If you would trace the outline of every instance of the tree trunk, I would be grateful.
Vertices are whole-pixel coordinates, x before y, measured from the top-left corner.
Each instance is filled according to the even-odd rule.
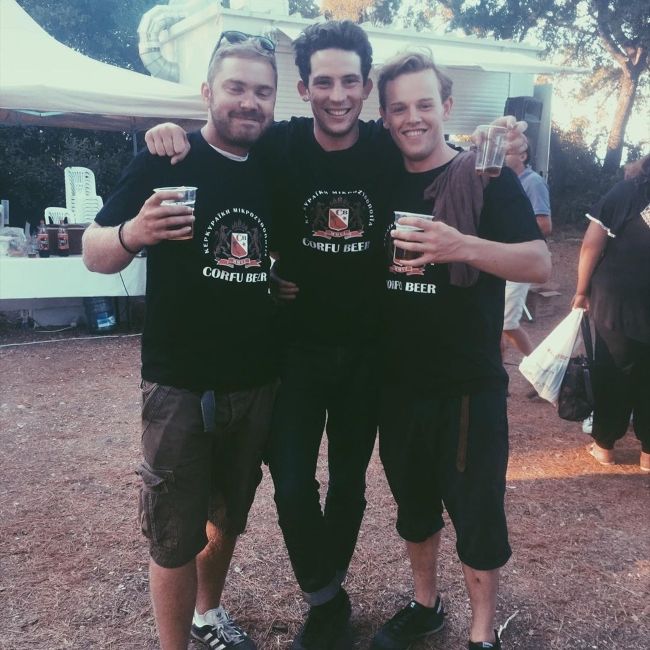
[[[630,117],[636,94],[638,85],[638,74],[630,74],[629,70],[624,69],[618,96],[616,111],[609,135],[607,145],[607,149],[603,165],[603,171],[607,173],[613,173],[617,171],[621,162],[624,139],[626,128]]]

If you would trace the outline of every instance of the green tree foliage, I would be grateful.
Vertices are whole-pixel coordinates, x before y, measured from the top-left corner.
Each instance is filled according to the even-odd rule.
[[[615,116],[610,128],[603,171],[610,173],[620,166],[626,128],[636,100],[643,106],[643,98],[638,97],[639,91],[648,87],[650,64],[650,3],[646,0],[565,0],[561,2],[548,0],[440,0],[452,13],[451,28],[459,27],[470,33],[482,36],[492,35],[500,39],[522,39],[530,35],[541,39],[549,52],[565,51],[567,64],[592,68],[594,73],[585,80],[583,93],[592,93],[597,90],[608,89],[618,95]]]
[[[137,28],[142,15],[149,9],[157,4],[165,4],[160,0],[88,0],[18,0],[18,2],[45,31],[64,44],[92,58],[126,68],[146,72],[139,58]]]
[[[305,18],[315,18],[321,14],[320,8],[317,0],[289,0],[289,13],[299,13]]]
[[[0,168],[0,197],[10,199],[11,226],[22,226],[27,221],[34,226],[43,218],[44,208],[51,206],[65,206],[64,168],[68,166],[81,166],[91,168],[95,174],[98,194],[105,198],[115,185],[122,171],[132,157],[132,141],[130,135],[117,132],[100,132],[72,129],[28,127],[2,127],[0,131],[0,148],[3,152],[3,164]]]
[[[368,13],[367,18],[375,25],[390,25],[393,21],[399,10],[401,5],[401,0],[376,0],[373,7]]]
[[[585,214],[589,209],[622,175],[618,170],[612,174],[603,174],[594,143],[587,143],[585,139],[586,122],[583,120],[572,123],[570,130],[563,130],[553,123],[550,144],[549,176],[548,181],[551,199],[551,209],[554,222],[559,225],[574,224],[585,224]]]

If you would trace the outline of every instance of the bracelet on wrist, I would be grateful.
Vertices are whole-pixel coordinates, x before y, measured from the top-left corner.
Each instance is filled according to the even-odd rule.
[[[137,255],[141,249],[134,251],[129,248],[125,243],[123,237],[123,229],[127,222],[122,222],[118,228],[118,238],[121,245],[124,250],[128,253],[133,256]]]

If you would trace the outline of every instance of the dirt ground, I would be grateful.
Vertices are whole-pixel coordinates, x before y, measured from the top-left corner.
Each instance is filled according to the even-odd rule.
[[[0,342],[0,460],[0,647],[4,650],[41,649],[154,649],[157,645],[148,594],[147,551],[136,525],[139,397],[139,336],[74,340],[87,335],[82,329],[68,336],[4,330]],[[650,519],[648,515],[650,477],[639,472],[639,445],[631,431],[616,449],[618,464],[603,468],[583,451],[588,439],[578,424],[561,421],[547,402],[525,399],[526,386],[516,367],[520,356],[510,349],[505,360],[512,379],[510,403],[511,453],[507,487],[507,507],[514,556],[504,570],[496,617],[499,625],[509,622],[503,634],[504,649],[647,649],[650,644]],[[249,521],[249,530],[240,540],[228,580],[225,603],[263,650],[288,647],[305,611],[276,522],[270,479],[266,473]],[[366,648],[377,626],[411,597],[411,580],[402,545],[394,529],[395,509],[376,453],[368,471],[368,507],[346,586],[353,602],[353,624],[358,648]],[[453,529],[446,527],[440,563],[440,583],[449,614],[444,631],[414,648],[453,650],[466,648],[469,609],[454,549]],[[525,326],[536,344],[566,314],[574,283],[579,240],[566,235],[550,243],[554,260],[553,284],[562,295],[551,299],[550,313]],[[8,343],[52,340],[60,341],[5,347]],[[321,460],[320,476],[323,487],[328,482]]]

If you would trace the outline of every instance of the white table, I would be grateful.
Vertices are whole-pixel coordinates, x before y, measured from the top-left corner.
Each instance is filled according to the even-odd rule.
[[[14,300],[75,297],[128,296],[140,296],[145,294],[146,280],[146,258],[135,258],[121,273],[107,274],[94,273],[87,270],[80,256],[40,258],[10,257],[0,257],[0,300]]]

